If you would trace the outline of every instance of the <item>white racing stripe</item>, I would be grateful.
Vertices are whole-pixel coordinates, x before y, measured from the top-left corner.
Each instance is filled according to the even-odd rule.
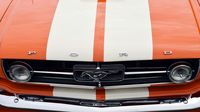
[[[93,59],[93,52],[94,36],[95,24],[96,16],[97,0],[59,0],[54,19],[52,25],[48,41],[47,50],[47,54],[46,56],[47,60],[64,60],[83,61],[92,61]]]
[[[127,99],[142,98],[148,98],[149,96],[149,91],[147,87],[143,87],[141,88],[132,88],[116,89],[107,89],[105,92],[106,100],[117,100],[124,99],[122,100]]]
[[[149,96],[149,92],[148,87],[133,87],[131,88],[119,88],[111,89],[105,88],[105,100],[121,100],[139,98],[148,98]],[[70,98],[90,100],[97,100],[96,97],[97,99],[96,89],[77,88],[65,87],[56,87],[54,86],[53,92],[53,96],[58,97]]]
[[[152,37],[151,24],[149,6],[148,0],[107,0],[106,13],[105,35],[104,60],[105,61],[115,61],[134,60],[147,60],[152,59]]]
[[[53,96],[58,97],[71,98],[80,99],[95,100],[96,100],[96,90],[94,89],[84,89],[70,88],[58,87],[54,87],[53,94]]]

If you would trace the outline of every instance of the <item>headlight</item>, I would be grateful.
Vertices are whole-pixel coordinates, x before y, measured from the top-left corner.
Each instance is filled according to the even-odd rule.
[[[31,72],[26,66],[18,64],[14,65],[12,65],[9,70],[9,74],[12,79],[17,82],[28,82],[31,78]]]
[[[184,83],[190,80],[192,76],[192,68],[190,66],[186,65],[182,64],[184,65],[178,65],[172,68],[169,73],[169,78],[172,82],[177,83]]]

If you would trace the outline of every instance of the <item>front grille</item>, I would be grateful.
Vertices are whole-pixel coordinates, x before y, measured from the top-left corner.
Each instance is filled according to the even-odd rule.
[[[36,83],[44,83],[65,84],[75,85],[94,86],[98,86],[99,82],[79,82],[74,79],[73,68],[76,65],[82,65],[103,66],[107,65],[106,66],[119,64],[124,66],[125,68],[125,73],[124,78],[122,81],[116,82],[110,81],[112,82],[102,82],[101,85],[104,86],[111,86],[126,85],[139,84],[160,83],[171,82],[169,78],[168,77],[168,70],[169,66],[177,62],[182,62],[190,64],[194,72],[192,77],[191,80],[194,79],[198,71],[199,64],[199,60],[159,60],[143,61],[139,61],[117,62],[105,62],[101,63],[91,62],[83,62],[61,61],[52,61],[30,60],[3,60],[3,66],[6,74],[9,79],[12,80],[9,76],[9,69],[12,64],[17,62],[18,63],[25,63],[29,64],[32,68],[33,70],[33,74],[32,78],[29,82]]]

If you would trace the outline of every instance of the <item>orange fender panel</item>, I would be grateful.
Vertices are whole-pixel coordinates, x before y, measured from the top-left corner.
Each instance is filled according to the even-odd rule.
[[[4,79],[0,79],[0,88],[1,88],[11,93],[21,94],[36,95],[49,96],[53,96],[53,87],[46,85],[37,85],[27,84],[13,83]]]
[[[197,22],[195,21],[195,17],[191,4],[189,0],[149,0],[151,17],[152,26],[153,40],[153,59],[177,59],[189,57],[194,58],[199,58],[200,56],[200,52],[199,54],[200,49],[199,47],[200,39],[199,30],[197,26]],[[173,51],[173,55],[163,55],[163,51]]]
[[[10,9],[7,13],[6,16],[6,20],[1,23],[0,29],[1,47],[0,52],[1,52],[0,56],[1,58],[30,59],[41,59],[45,60],[46,58],[46,50],[48,38],[51,26],[55,12],[55,10],[57,6],[58,0],[14,0]],[[31,56],[27,55],[27,52],[31,50],[37,51],[37,55],[33,55]]]

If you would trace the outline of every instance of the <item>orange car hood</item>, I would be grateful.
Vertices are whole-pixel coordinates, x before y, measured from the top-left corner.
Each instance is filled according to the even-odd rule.
[[[167,59],[200,58],[200,14],[199,16],[200,8],[198,4],[198,0],[123,0],[119,1],[113,0],[101,0],[97,1],[93,0],[89,1],[75,0],[48,0],[14,0],[10,6],[0,24],[0,40],[1,38],[0,55],[0,59],[25,59],[48,60],[79,61],[119,61],[142,60]],[[0,8],[0,12],[4,9]]]

